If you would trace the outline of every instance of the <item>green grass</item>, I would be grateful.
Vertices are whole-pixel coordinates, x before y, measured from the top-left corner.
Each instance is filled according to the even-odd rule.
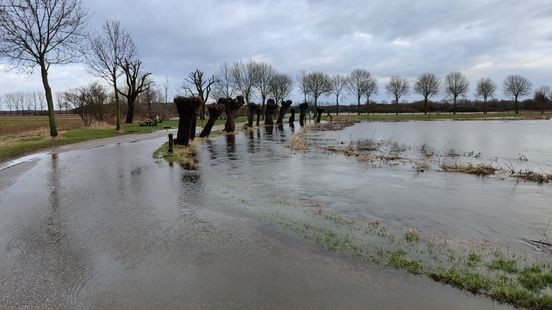
[[[138,122],[131,124],[123,124],[122,132],[116,132],[114,128],[106,128],[96,129],[83,127],[82,122],[77,116],[72,115],[68,116],[58,116],[58,126],[60,134],[57,138],[50,138],[47,133],[48,123],[46,116],[10,117],[0,117],[0,162],[34,152],[43,149],[69,144],[98,139],[108,138],[128,134],[137,134],[150,133],[161,130],[165,127],[178,128],[178,120],[165,121],[154,127],[141,127]],[[236,124],[246,122],[247,118],[244,115],[236,118]],[[207,121],[197,119],[197,126],[203,126]],[[218,119],[215,125],[220,125],[225,123],[225,119]]]
[[[512,259],[496,258],[498,259],[494,259],[488,264],[488,268],[492,270],[500,270],[504,271],[508,273],[514,273],[518,271],[517,266],[517,261],[513,259]]]
[[[403,233],[403,238],[393,238],[392,233],[385,229],[385,234],[379,234],[385,227],[378,222],[345,221],[337,220],[341,216],[325,209],[304,209],[298,214],[281,213],[282,207],[268,217],[270,221],[296,233],[305,239],[310,240],[323,249],[365,261],[406,271],[411,274],[429,277],[435,281],[456,287],[473,293],[485,295],[498,301],[530,309],[552,309],[552,271],[549,265],[536,261],[526,260],[515,256],[509,257],[499,256],[491,249],[477,251],[471,250],[464,254],[445,244],[437,245],[425,241],[429,238],[422,238],[420,233],[410,229]]]
[[[414,243],[419,241],[420,239],[418,232],[412,229],[410,229],[406,231],[404,236],[406,241],[409,243]]]

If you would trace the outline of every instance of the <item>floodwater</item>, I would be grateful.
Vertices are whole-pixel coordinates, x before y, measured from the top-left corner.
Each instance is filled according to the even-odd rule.
[[[479,177],[470,175],[432,171],[421,173],[409,166],[385,167],[378,169],[367,169],[362,163],[352,164],[355,160],[349,158],[347,164],[333,158],[332,165],[324,166],[321,175],[325,178],[340,177],[330,189],[333,195],[340,195],[340,203],[330,203],[331,198],[325,201],[333,208],[356,217],[376,217],[399,222],[408,227],[414,227],[424,232],[445,233],[471,240],[485,240],[525,251],[539,251],[530,245],[525,240],[548,240],[552,230],[552,185],[521,182],[511,178]],[[370,122],[359,123],[339,131],[314,132],[309,137],[323,144],[344,144],[359,140],[390,141],[404,150],[403,156],[416,159],[424,158],[421,149],[424,145],[435,150],[437,161],[450,164],[483,163],[504,168],[513,167],[517,170],[528,169],[539,172],[552,173],[552,120],[540,121],[443,121],[421,122]],[[447,157],[446,153],[452,149],[460,156]],[[312,190],[321,184],[312,184]],[[475,159],[473,154],[479,154]]]
[[[315,201],[329,210],[360,219],[379,219],[431,232],[449,233],[465,238],[494,239],[504,244],[531,248],[519,239],[534,237],[532,228],[549,218],[550,187],[434,172],[418,174],[410,169],[392,168],[370,168],[350,158],[327,154],[315,148],[309,153],[292,152],[286,145],[293,131],[287,127],[282,131],[261,129],[213,139],[199,146],[200,170],[192,172],[153,159],[151,155],[166,139],[152,136],[122,143],[97,143],[97,147],[75,148],[61,152],[55,151],[0,171],[0,305],[4,308],[85,309],[217,308],[320,309],[502,309],[504,305],[419,277],[326,252],[270,221],[265,215],[278,208],[300,205],[299,201]],[[325,141],[372,135],[361,126],[376,126],[378,134],[384,133],[386,124],[358,124],[340,133],[325,132],[313,133],[313,139]],[[394,129],[404,126],[424,127],[427,123],[392,123]],[[412,142],[435,143],[430,136]],[[537,157],[521,147],[529,158]],[[513,127],[524,123],[511,122]],[[404,130],[413,135],[412,128]]]

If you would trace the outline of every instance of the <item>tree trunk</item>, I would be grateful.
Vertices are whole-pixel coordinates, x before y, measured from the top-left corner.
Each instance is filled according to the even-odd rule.
[[[300,125],[302,128],[305,124],[306,113],[308,108],[308,102],[307,104],[306,102],[299,105],[300,113]]]
[[[274,100],[273,99],[269,99],[266,104],[265,109],[265,125],[270,126],[271,126],[274,124],[273,120],[275,112],[278,107]]]
[[[453,99],[453,115],[455,115],[457,110],[457,100],[456,95]]]
[[[516,96],[514,97],[515,105],[515,114],[519,114],[518,101],[518,96]]]
[[[196,112],[201,103],[201,99],[194,97],[177,97],[174,101],[176,105],[179,116],[179,123],[177,136],[175,144],[187,146],[189,145],[189,140],[191,132],[191,128],[193,119]]]
[[[216,121],[220,116],[224,110],[224,105],[218,103],[216,104],[208,106],[209,118],[205,126],[199,136],[201,138],[209,136],[212,129],[216,122]]]
[[[290,127],[294,127],[295,117],[295,110],[296,109],[292,108],[290,110],[291,115],[289,119],[289,123]]]
[[[396,106],[395,104],[396,108],[396,115],[399,115],[399,97],[396,96]]]
[[[261,111],[264,119],[264,114],[266,110],[265,111],[266,107],[265,105],[266,101],[266,96],[264,95],[263,94],[261,100],[262,98],[261,107],[260,106],[261,110]]]
[[[281,106],[279,113],[279,116],[277,121],[277,125],[282,126],[283,124],[283,120],[289,108],[292,104],[292,101],[290,100],[286,100],[288,101],[282,101]]]
[[[240,107],[244,104],[243,97],[239,96],[236,100],[228,98],[225,98],[225,100],[223,100],[224,106],[225,104],[226,120],[225,127],[224,131],[228,133],[233,133],[235,130],[235,124],[234,119],[236,111],[238,111]]]
[[[357,114],[360,115],[361,115],[360,108],[360,104],[361,96],[359,95],[357,95]]]
[[[128,109],[125,122],[127,124],[131,124],[133,123],[133,119],[135,104],[135,99],[133,98],[128,98]]]
[[[194,140],[195,138],[196,133],[197,119],[197,110],[193,113],[192,117],[192,121],[190,131],[190,140]]]
[[[257,105],[255,110],[256,116],[256,125],[257,127],[260,126],[260,122],[262,111],[258,105]]]
[[[428,113],[428,99],[426,96],[424,99],[424,114],[427,115]]]
[[[121,129],[121,124],[120,105],[120,99],[117,87],[117,77],[116,75],[112,75],[112,79],[114,88],[115,100],[115,105],[116,125],[116,131],[120,131]]]
[[[336,115],[339,115],[339,95],[336,95]]]
[[[200,114],[200,118],[201,120],[205,120],[205,114],[206,104],[206,100],[207,99],[203,100],[203,93],[201,94],[202,102]]]
[[[321,120],[321,116],[323,112],[324,114],[324,109],[320,108],[318,108],[316,109],[317,113],[316,120],[316,124],[320,124]]]
[[[49,83],[48,78],[48,73],[46,67],[46,65],[43,61],[40,65],[41,69],[41,75],[44,88],[48,108],[48,112],[50,129],[50,136],[54,137],[58,136],[57,128],[56,124],[54,108],[52,93]]]
[[[248,106],[248,127],[253,127],[254,118],[256,113],[256,107],[257,105],[253,103],[249,103]]]
[[[485,96],[483,104],[483,113],[486,114],[487,114],[487,99]]]

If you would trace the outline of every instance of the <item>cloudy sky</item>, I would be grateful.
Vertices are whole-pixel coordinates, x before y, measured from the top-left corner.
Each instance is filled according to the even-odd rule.
[[[449,71],[460,71],[466,74],[472,83],[483,77],[490,77],[499,83],[509,74],[520,74],[529,78],[536,86],[552,84],[552,6],[549,0],[458,0],[454,1],[434,0],[356,0],[344,1],[304,0],[261,1],[255,0],[229,1],[203,0],[199,1],[104,0],[82,0],[93,14],[89,27],[97,30],[106,19],[118,19],[124,28],[131,33],[139,49],[146,70],[150,71],[160,85],[168,75],[173,93],[182,85],[184,75],[197,68],[213,74],[221,63],[252,59],[269,62],[278,70],[295,76],[302,70],[319,70],[332,74],[349,72],[355,68],[366,68],[380,80],[380,91],[377,100],[391,100],[381,86],[392,75],[405,76],[412,80],[421,73],[430,72],[443,76]],[[94,79],[83,64],[55,66],[50,69],[51,83],[55,92],[84,85]],[[0,93],[17,90],[41,90],[39,74],[26,75],[0,70]]]

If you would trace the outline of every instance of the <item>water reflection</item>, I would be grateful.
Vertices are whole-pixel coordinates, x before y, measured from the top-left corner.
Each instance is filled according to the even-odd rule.
[[[255,153],[255,137],[254,130],[257,130],[258,132],[258,129],[249,129],[247,133],[248,137],[247,144],[248,148],[246,149],[249,151],[247,152],[252,154]]]
[[[231,160],[235,160],[237,159],[236,152],[236,138],[235,134],[227,134],[226,136],[225,134],[226,144],[226,154],[228,159]]]

